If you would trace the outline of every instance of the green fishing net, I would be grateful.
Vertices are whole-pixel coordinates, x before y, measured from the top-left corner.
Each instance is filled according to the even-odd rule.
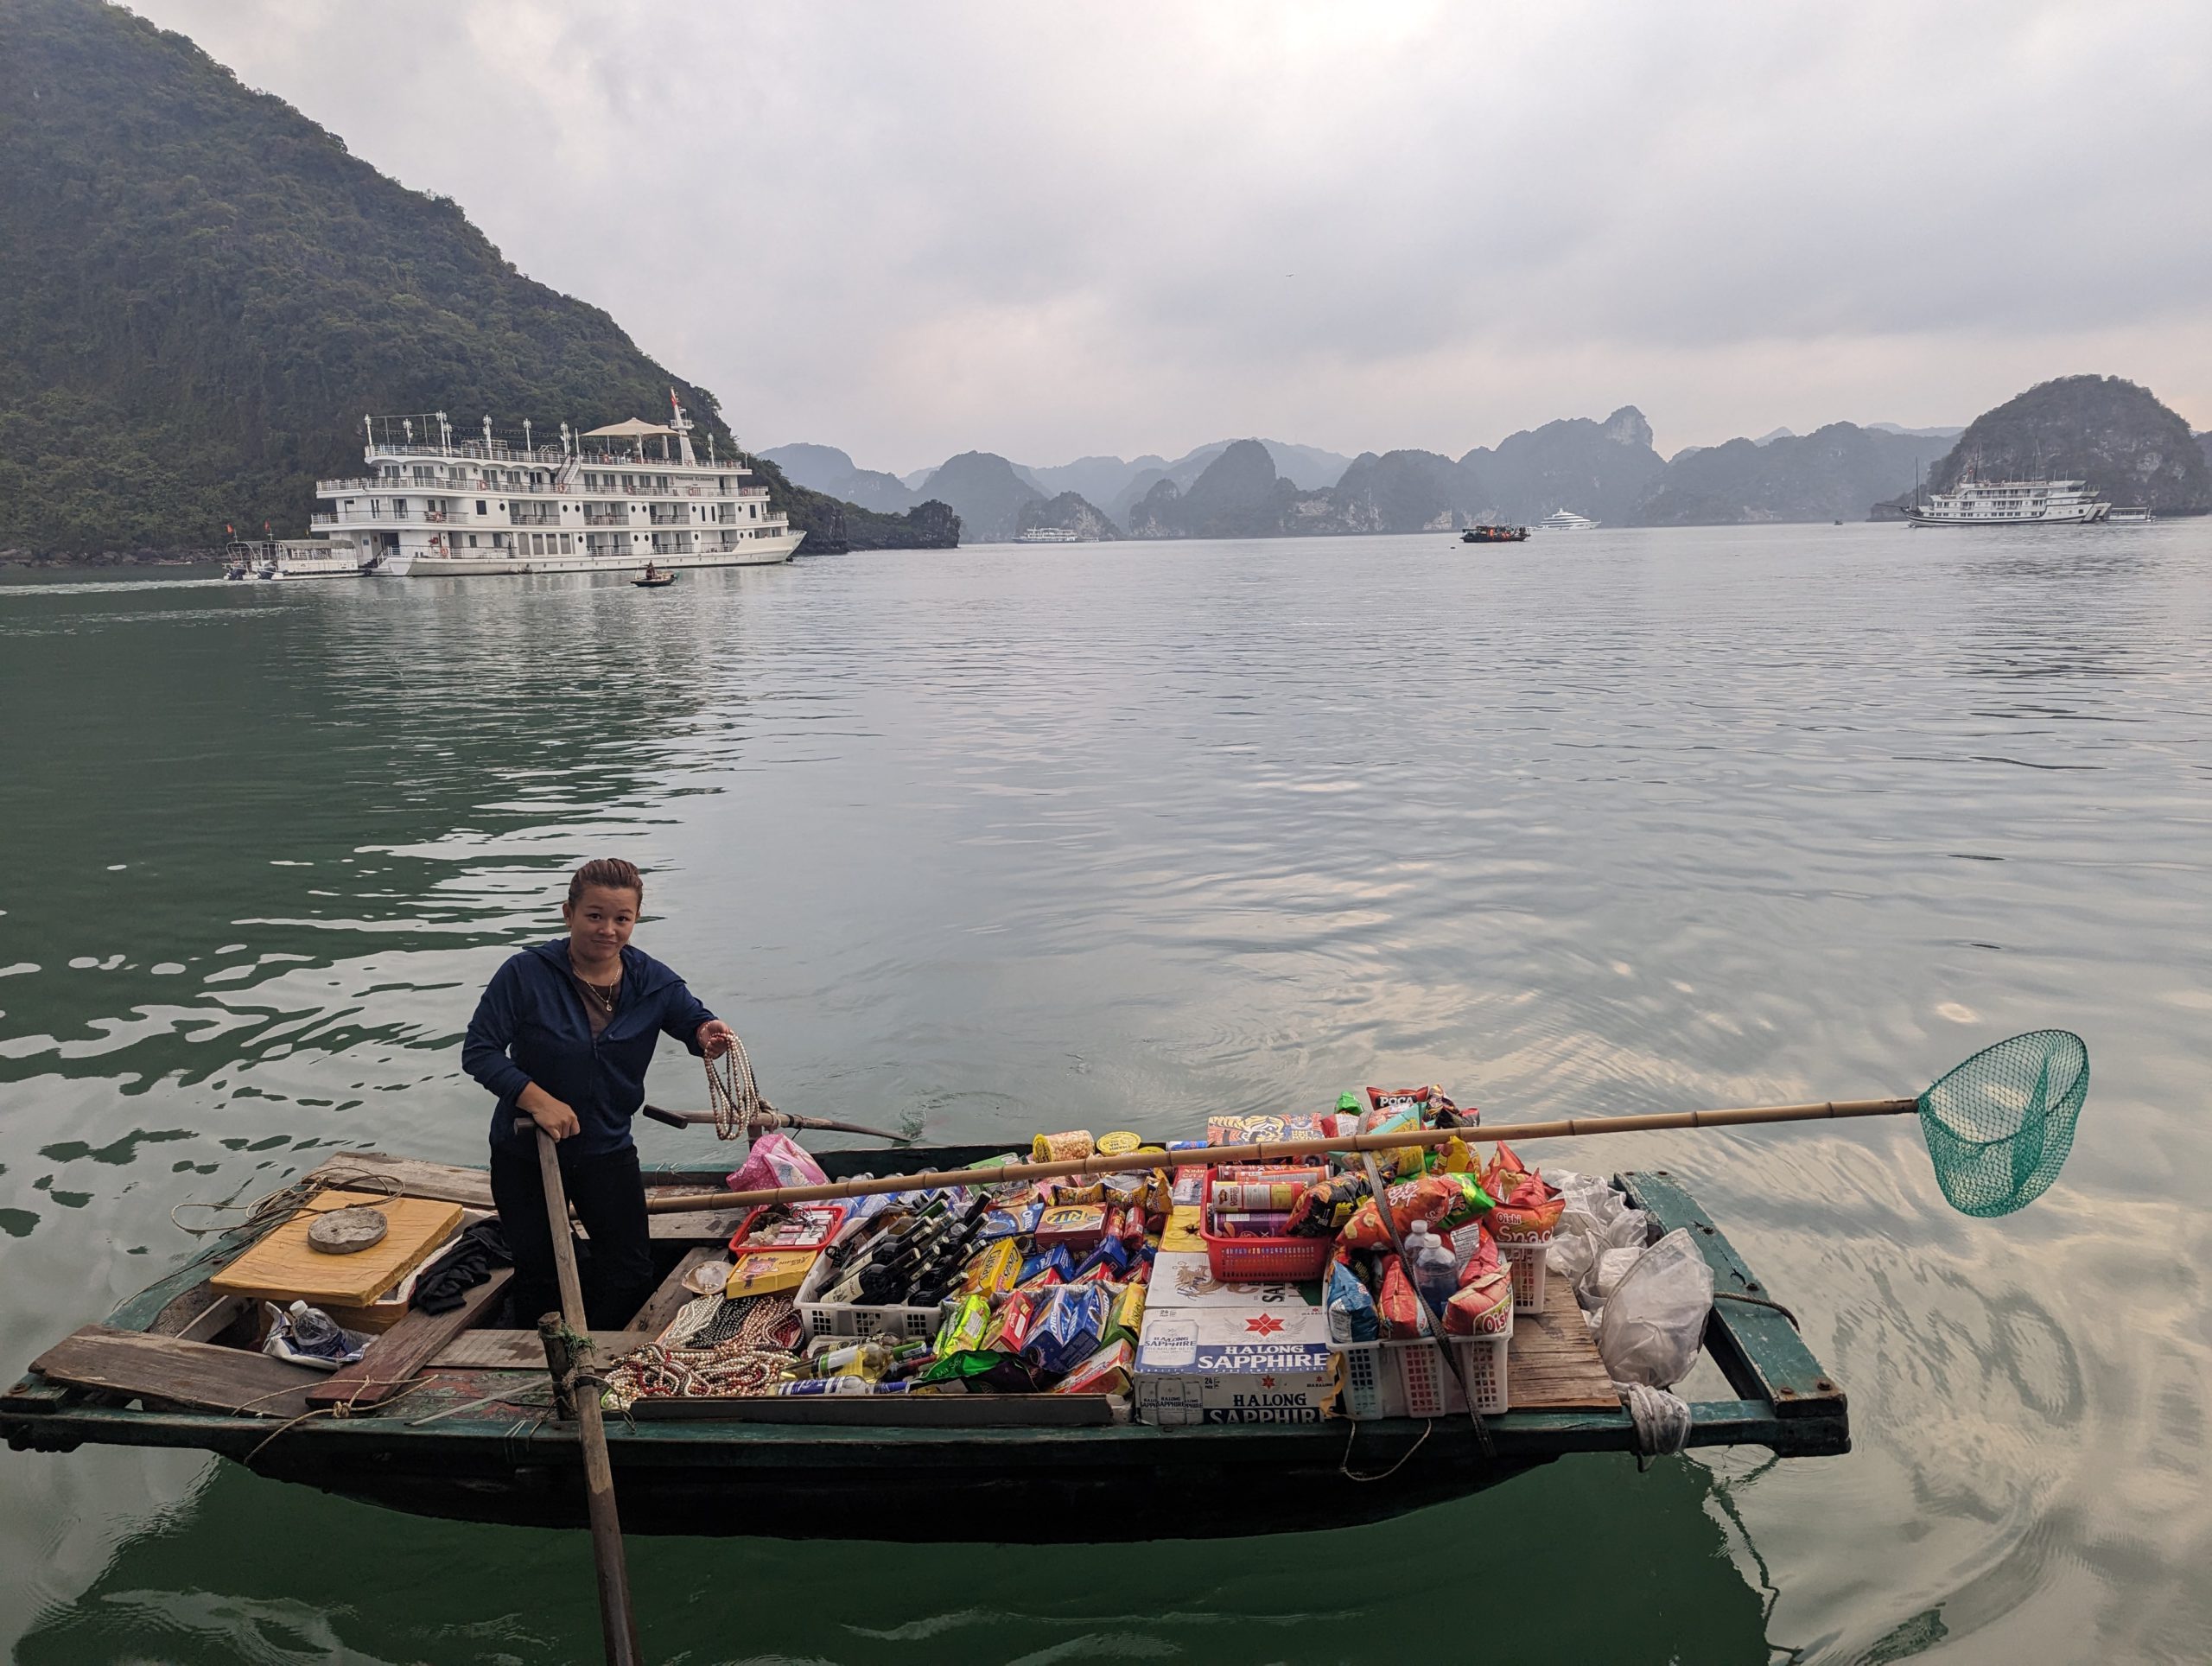
[[[1923,1131],[1940,1186],[1952,1205],[1968,1216],[1985,1218],[2011,1214],[2043,1193],[2056,1178],[2069,1151],[2090,1077],[2086,1046],[2080,1038],[2066,1031],[2045,1030],[2012,1037],[1967,1059],[1929,1088],[1917,1101]]]

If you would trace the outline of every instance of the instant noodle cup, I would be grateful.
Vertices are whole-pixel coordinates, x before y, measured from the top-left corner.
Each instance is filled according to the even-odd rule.
[[[1099,1136],[1095,1148],[1097,1154],[1106,1155],[1121,1155],[1136,1152],[1143,1147],[1144,1142],[1141,1135],[1128,1131],[1113,1131]]]
[[[1078,1129],[1048,1135],[1039,1134],[1033,1140],[1032,1161],[1040,1163],[1079,1160],[1091,1156],[1096,1149],[1090,1131]]]

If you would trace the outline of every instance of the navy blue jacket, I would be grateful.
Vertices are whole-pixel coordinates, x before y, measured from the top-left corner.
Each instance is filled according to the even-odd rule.
[[[671,1035],[697,1056],[696,1030],[714,1017],[672,970],[632,946],[622,950],[623,976],[616,1008],[596,1039],[568,958],[568,939],[564,938],[518,951],[504,963],[486,988],[467,1031],[461,1062],[468,1074],[499,1097],[490,1131],[493,1147],[512,1144],[519,1093],[532,1082],[575,1110],[582,1129],[557,1147],[564,1160],[597,1156],[632,1147],[632,1120],[644,1100],[644,1080],[660,1033]]]

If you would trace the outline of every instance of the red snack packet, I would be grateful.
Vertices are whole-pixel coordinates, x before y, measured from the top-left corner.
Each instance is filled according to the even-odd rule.
[[[1547,1242],[1553,1234],[1564,1211],[1564,1196],[1526,1166],[1503,1140],[1495,1146],[1492,1161],[1483,1179],[1484,1188],[1499,1202],[1488,1216],[1488,1225],[1500,1242],[1506,1243],[1536,1243]]]
[[[1421,1335],[1421,1303],[1406,1278],[1401,1262],[1394,1256],[1386,1269],[1382,1290],[1377,1300],[1377,1317],[1384,1339],[1411,1340]]]
[[[1496,1267],[1464,1282],[1446,1305],[1445,1331],[1451,1335],[1496,1334],[1510,1329],[1515,1303],[1510,1273]]]

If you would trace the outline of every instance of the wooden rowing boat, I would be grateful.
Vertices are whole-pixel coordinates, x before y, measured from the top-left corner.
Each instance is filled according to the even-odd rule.
[[[1565,1281],[1551,1280],[1546,1309],[1516,1324],[1510,1359],[1510,1410],[1489,1418],[1490,1457],[1465,1419],[1150,1428],[1110,1396],[932,1396],[648,1403],[607,1430],[624,1527],[632,1532],[960,1542],[1124,1540],[1132,1497],[1167,1498],[1166,1526],[1147,1517],[1154,1536],[1238,1536],[1376,1521],[1478,1491],[1571,1453],[1637,1451],[1637,1433],[1608,1385]],[[251,1351],[251,1303],[208,1281],[271,1227],[227,1234],[194,1261],[42,1354],[0,1401],[0,1428],[14,1448],[67,1453],[84,1443],[205,1449],[270,1477],[428,1517],[525,1525],[581,1526],[585,1510],[576,1426],[553,1418],[537,1333],[485,1329],[504,1289],[503,1271],[452,1315],[410,1314],[377,1339],[360,1364],[330,1377]],[[1693,1402],[1692,1447],[1759,1446],[1786,1458],[1836,1455],[1849,1449],[1847,1399],[1723,1235],[1675,1178],[1664,1172],[1623,1174],[1616,1183],[1664,1230],[1688,1226],[1715,1272],[1717,1300],[1705,1345],[1735,1397]],[[688,1297],[681,1276],[727,1243],[734,1216],[671,1213],[652,1217],[664,1282],[626,1332],[595,1333],[603,1351],[634,1346],[660,1329]],[[386,1174],[406,1195],[490,1207],[485,1171],[353,1152],[332,1159],[316,1176]],[[819,1154],[831,1178],[957,1167],[995,1154],[982,1146]],[[717,1173],[648,1169],[649,1189],[715,1191]]]

